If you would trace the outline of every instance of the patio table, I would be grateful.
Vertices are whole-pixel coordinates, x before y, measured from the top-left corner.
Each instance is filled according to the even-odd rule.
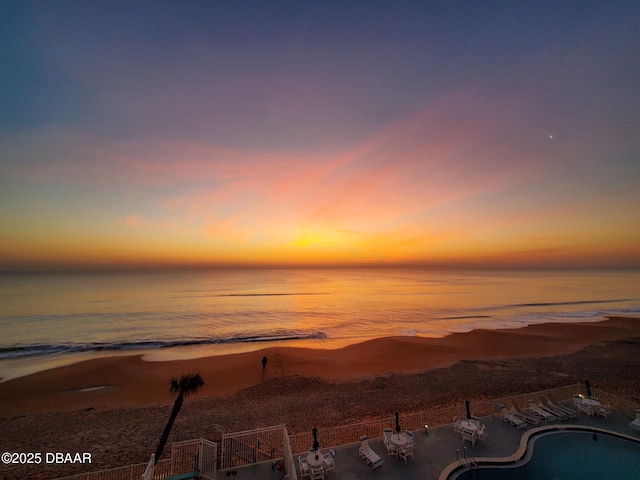
[[[312,451],[308,454],[307,458],[307,462],[310,466],[314,468],[318,468],[323,466],[324,459],[324,455],[318,451],[317,454],[317,459],[316,456],[316,451]]]
[[[475,431],[478,429],[478,425],[474,423],[467,421],[461,421],[461,423],[460,423],[462,428],[468,431]]]
[[[395,445],[399,447],[402,447],[406,445],[407,441],[405,435],[395,434],[390,437],[389,436],[389,441]]]

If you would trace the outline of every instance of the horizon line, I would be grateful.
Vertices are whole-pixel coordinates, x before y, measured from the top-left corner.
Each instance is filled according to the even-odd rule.
[[[251,270],[309,270],[338,269],[343,270],[354,269],[418,269],[438,271],[569,271],[610,270],[625,271],[640,270],[640,265],[621,265],[617,264],[603,265],[540,264],[536,265],[525,263],[521,264],[453,263],[439,263],[400,262],[396,263],[367,263],[285,264],[163,264],[116,264],[110,265],[104,264],[27,266],[23,268],[0,268],[0,273],[4,274],[21,273],[106,273],[184,271]]]

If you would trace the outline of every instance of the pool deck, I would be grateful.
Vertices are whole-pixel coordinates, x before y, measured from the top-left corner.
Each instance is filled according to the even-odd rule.
[[[501,420],[499,416],[482,417],[481,421],[486,425],[487,438],[485,442],[476,442],[474,447],[468,442],[463,443],[460,434],[453,431],[452,425],[429,428],[428,433],[414,430],[414,458],[409,458],[406,464],[404,460],[388,456],[382,438],[369,440],[370,447],[384,460],[384,464],[373,471],[359,455],[359,442],[334,448],[336,455],[336,470],[325,475],[326,480],[340,479],[349,480],[372,478],[380,480],[406,479],[437,480],[446,467],[463,456],[476,458],[487,457],[507,457],[517,453],[523,434],[541,426],[565,426],[572,425],[585,426],[614,431],[640,440],[640,433],[632,430],[628,425],[632,418],[612,410],[610,418],[591,417],[579,412],[577,418],[562,422],[557,421],[528,427],[520,430]],[[234,471],[219,471],[216,478],[220,480],[226,478],[282,480],[285,476],[282,471],[272,470],[270,462],[239,468]],[[298,469],[298,455],[293,456]]]

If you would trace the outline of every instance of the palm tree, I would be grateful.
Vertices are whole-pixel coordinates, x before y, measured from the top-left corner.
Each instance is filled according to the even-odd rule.
[[[170,380],[170,392],[179,394],[175,401],[170,417],[162,435],[161,439],[156,451],[154,463],[156,463],[162,454],[167,441],[174,422],[181,407],[185,397],[192,393],[196,393],[205,383],[200,373],[182,375],[179,379],[172,377]]]

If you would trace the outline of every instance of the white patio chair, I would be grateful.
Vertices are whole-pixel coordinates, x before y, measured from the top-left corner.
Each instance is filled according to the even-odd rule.
[[[462,431],[462,427],[461,422],[458,418],[459,417],[453,417],[453,425],[454,431],[459,433],[460,432]]]
[[[310,480],[324,480],[325,475],[324,470],[322,467],[311,467]]]
[[[335,470],[335,452],[332,448],[326,453],[324,455],[324,468],[325,472],[327,472]]]
[[[578,409],[589,416],[594,416],[594,409],[590,406],[583,403],[579,403],[578,405]]]
[[[477,429],[476,434],[477,439],[482,441],[485,442],[486,440],[486,435],[485,428],[486,428],[484,424],[483,424]]]
[[[598,415],[607,418],[609,418],[611,414],[609,405],[602,405],[597,407],[596,411]]]
[[[387,452],[389,457],[393,457],[391,456],[397,457],[398,455],[398,450],[396,446],[396,445],[389,441],[386,445]]]
[[[413,445],[414,443],[414,438],[412,432],[408,431],[405,431],[404,436],[406,441],[406,445]]]
[[[405,463],[407,463],[407,459],[409,456],[413,457],[414,453],[414,448],[413,444],[408,444],[400,449],[399,453],[399,457],[405,460]]]
[[[574,403],[580,412],[581,411],[589,416],[593,416],[595,412],[594,411],[594,410],[591,406],[584,403],[584,398],[583,396],[579,394],[575,394],[573,398],[574,398]]]
[[[472,442],[471,443],[473,447],[477,438],[476,431],[469,431],[463,428],[461,433],[463,442],[466,441]]]
[[[306,459],[299,455],[298,460],[299,460],[300,472],[302,478],[311,476],[310,475],[310,468],[308,464]]]
[[[470,423],[475,424],[478,429],[483,428],[486,426],[482,423],[481,423],[480,419],[473,417],[469,420]]]

